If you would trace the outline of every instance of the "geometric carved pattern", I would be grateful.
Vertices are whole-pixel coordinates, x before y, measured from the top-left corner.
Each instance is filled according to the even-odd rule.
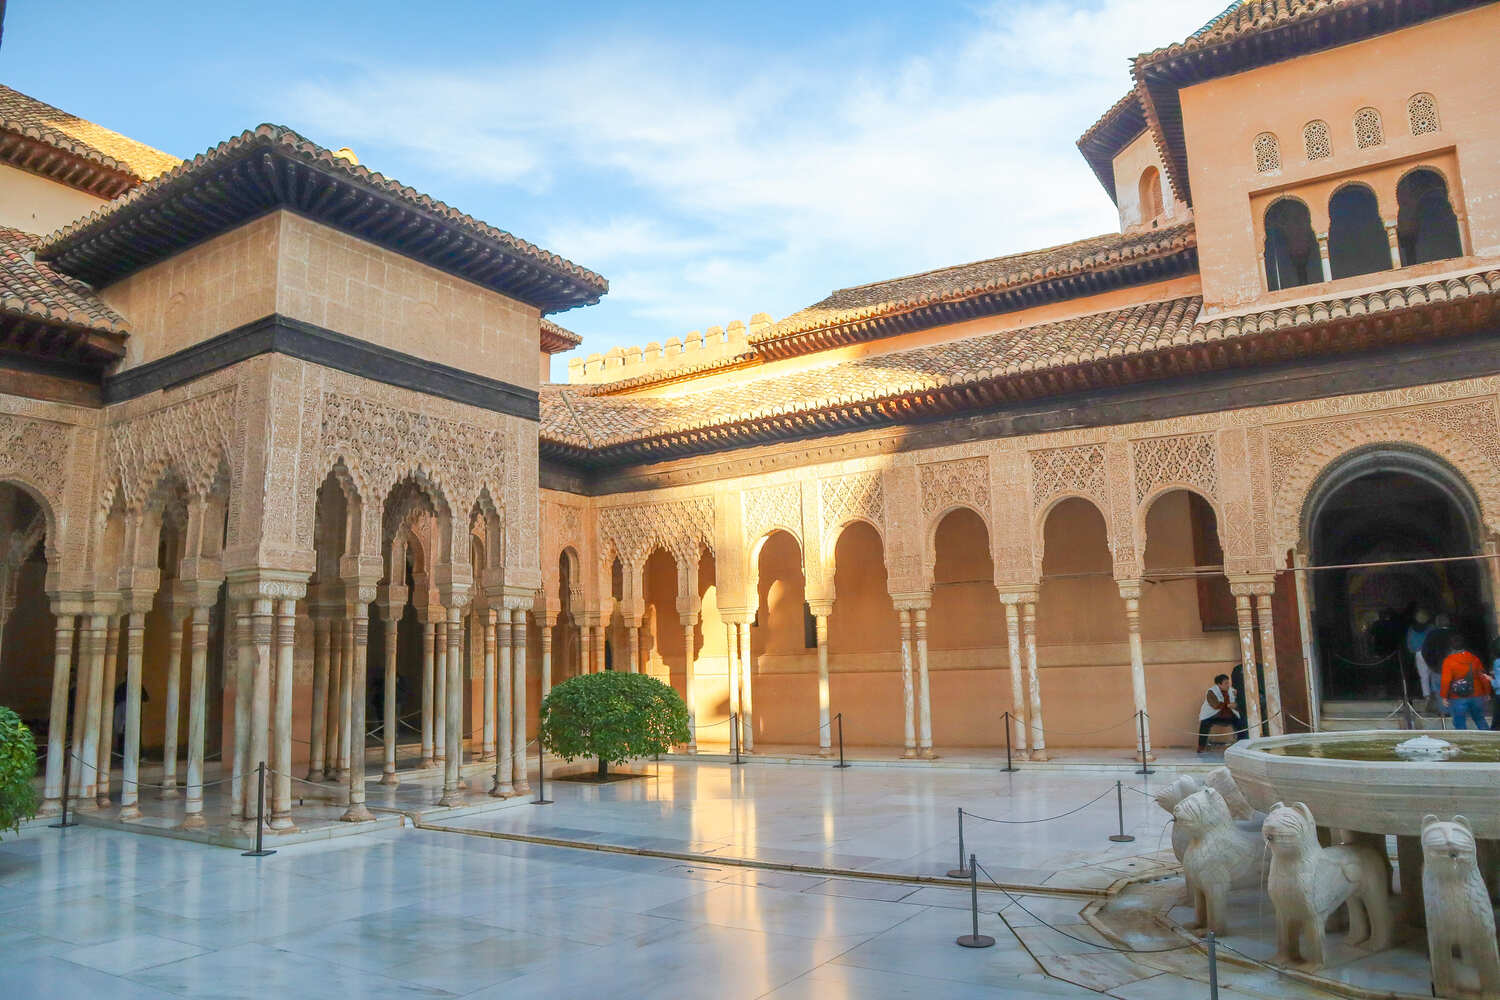
[[[1060,494],[1080,495],[1094,500],[1101,509],[1107,509],[1106,492],[1106,457],[1103,445],[1085,445],[1076,447],[1047,449],[1030,452],[1033,511],[1038,510]]]
[[[1277,137],[1271,133],[1261,133],[1254,141],[1255,168],[1257,173],[1265,174],[1281,169],[1281,159]]]
[[[201,495],[208,493],[223,463],[227,463],[234,432],[235,391],[231,388],[192,398],[110,426],[107,441],[107,483],[118,484],[127,507],[140,508],[167,468],[176,469],[192,492]]]
[[[859,473],[821,480],[819,486],[822,528],[826,534],[854,519],[865,519],[879,528],[884,525],[883,497],[881,479],[879,473]]]
[[[565,544],[570,543],[576,545],[582,541],[582,512],[580,508],[569,506],[561,506],[559,518],[559,541]]]
[[[1135,504],[1139,504],[1160,485],[1172,484],[1195,487],[1209,500],[1216,500],[1219,490],[1215,441],[1213,434],[1196,434],[1183,436],[1152,438],[1132,442],[1135,476]]]
[[[1380,115],[1377,110],[1371,107],[1359,109],[1354,119],[1355,148],[1362,149],[1377,147],[1384,143],[1383,129]]]
[[[1304,136],[1305,156],[1308,161],[1331,157],[1332,153],[1329,127],[1325,121],[1316,120],[1307,124],[1304,129]]]
[[[966,506],[979,513],[987,525],[990,520],[990,500],[988,459],[982,457],[929,464],[920,466],[923,515],[928,519],[935,512],[957,506]]]
[[[746,490],[742,494],[744,538],[752,544],[774,529],[780,528],[789,531],[800,540],[802,536],[801,489],[797,482]]]
[[[1441,129],[1435,97],[1428,93],[1417,93],[1408,100],[1408,115],[1410,134],[1416,136],[1437,132]]]
[[[696,497],[649,504],[601,507],[598,522],[600,560],[607,560],[610,554],[618,555],[628,567],[640,567],[653,549],[660,547],[671,553],[680,565],[696,565],[703,547],[713,551],[713,525],[714,505],[711,497]]]
[[[64,517],[63,499],[67,469],[69,428],[63,424],[5,414],[0,416],[0,469],[6,474],[13,474],[41,491],[50,506],[53,517]],[[50,540],[56,546],[62,540]]]

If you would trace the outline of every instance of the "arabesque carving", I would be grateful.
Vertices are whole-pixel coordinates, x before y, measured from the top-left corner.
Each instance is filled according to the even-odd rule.
[[[126,506],[138,509],[169,467],[180,474],[191,492],[203,495],[210,491],[223,465],[227,464],[235,436],[235,390],[231,387],[180,401],[109,425],[106,440],[106,483],[115,483]]]
[[[1102,510],[1107,509],[1106,476],[1106,455],[1103,445],[1095,444],[1064,448],[1049,448],[1030,452],[1031,498],[1033,510],[1039,510],[1059,496],[1076,495],[1089,498]]]
[[[1131,444],[1134,473],[1134,501],[1137,506],[1162,487],[1171,485],[1195,488],[1210,500],[1217,500],[1219,493],[1218,460],[1213,434],[1206,433],[1134,440]]]
[[[823,479],[819,483],[821,526],[825,536],[832,534],[853,520],[864,519],[879,528],[884,525],[884,500],[879,473],[856,473],[843,476]]]
[[[790,532],[801,541],[802,532],[801,491],[797,482],[744,490],[742,497],[745,539],[753,544],[773,529],[782,529]]]
[[[713,501],[711,497],[696,497],[649,504],[609,506],[600,509],[598,520],[598,551],[605,564],[616,554],[629,566],[639,567],[654,548],[660,547],[671,553],[680,564],[687,559],[696,564],[702,548],[713,549]]]
[[[923,519],[930,519],[935,513],[959,506],[971,507],[989,524],[990,518],[990,490],[988,462],[983,458],[972,458],[922,465],[920,471]]]

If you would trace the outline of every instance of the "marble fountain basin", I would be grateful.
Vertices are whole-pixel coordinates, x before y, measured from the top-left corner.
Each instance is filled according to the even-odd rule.
[[[1239,742],[1225,752],[1224,760],[1242,792],[1256,809],[1267,812],[1277,802],[1305,802],[1320,826],[1366,833],[1419,837],[1424,816],[1434,814],[1445,820],[1457,814],[1467,817],[1478,839],[1500,840],[1500,732],[1370,730],[1332,733],[1294,734]],[[1397,745],[1418,737],[1446,741],[1458,749],[1443,757],[1404,757],[1396,753]]]

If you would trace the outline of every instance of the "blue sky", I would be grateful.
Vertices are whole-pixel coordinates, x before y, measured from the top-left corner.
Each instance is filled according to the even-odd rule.
[[[187,157],[263,120],[288,125],[327,147],[351,146],[366,165],[605,274],[613,289],[600,305],[554,317],[585,336],[585,352],[664,339],[764,312],[780,318],[842,287],[1079,238],[1117,228],[1115,211],[1073,146],[1078,134],[1127,89],[1129,56],[1182,38],[1218,12],[1225,0],[1027,0],[831,3],[481,3],[318,0],[249,2],[9,0],[0,59],[0,82],[178,155]]]

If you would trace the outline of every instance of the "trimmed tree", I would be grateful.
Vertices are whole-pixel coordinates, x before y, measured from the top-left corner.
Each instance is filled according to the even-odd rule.
[[[687,706],[673,688],[647,675],[608,671],[576,676],[553,687],[541,705],[540,738],[544,748],[567,761],[591,757],[598,758],[598,776],[605,777],[609,765],[669,751],[673,745],[690,741]]]
[[[13,710],[0,706],[0,831],[19,830],[20,823],[36,814],[37,801],[32,782],[37,770],[36,750],[33,735]]]

